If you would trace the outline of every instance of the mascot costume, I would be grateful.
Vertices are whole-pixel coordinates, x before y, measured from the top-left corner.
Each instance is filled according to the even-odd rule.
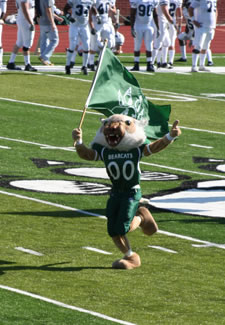
[[[107,203],[106,213],[107,219],[107,227],[108,233],[117,247],[124,255],[122,258],[113,262],[112,267],[119,269],[131,269],[141,266],[141,261],[139,255],[132,250],[126,234],[133,231],[140,226],[144,234],[150,236],[157,232],[158,227],[153,217],[147,208],[138,205],[142,196],[140,186],[140,175],[139,162],[143,156],[149,156],[162,150],[168,146],[173,140],[181,134],[178,124],[178,120],[174,122],[170,132],[163,137],[151,143],[147,138],[144,131],[147,121],[143,120],[140,121],[128,116],[117,114],[102,120],[102,124],[97,133],[89,149],[82,141],[82,130],[79,128],[73,130],[72,135],[77,152],[80,158],[87,160],[103,160],[109,177],[112,183],[112,188],[110,196]]]

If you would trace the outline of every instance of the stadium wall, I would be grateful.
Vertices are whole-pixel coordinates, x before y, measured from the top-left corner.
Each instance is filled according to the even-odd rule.
[[[121,13],[121,15],[125,17],[129,16],[130,12],[129,0],[117,0],[116,3],[117,8],[120,9]],[[225,0],[218,0],[218,24],[225,24]],[[11,0],[9,0],[8,3],[7,10],[7,14],[9,15],[14,14],[17,12],[15,4],[15,1]],[[66,0],[55,0],[56,5],[59,9],[63,9],[64,6],[66,2]]]

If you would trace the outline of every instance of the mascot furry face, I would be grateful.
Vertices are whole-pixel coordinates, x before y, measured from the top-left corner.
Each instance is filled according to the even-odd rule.
[[[146,140],[146,136],[143,128],[147,125],[148,121],[144,120],[139,121],[131,117],[120,114],[115,114],[106,119],[101,119],[102,125],[97,132],[95,137],[92,143],[98,143],[108,148],[113,149],[120,151],[127,151],[133,148],[140,146]]]

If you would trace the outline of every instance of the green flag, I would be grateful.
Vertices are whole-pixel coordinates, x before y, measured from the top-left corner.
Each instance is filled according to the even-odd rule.
[[[92,109],[98,110],[108,117],[114,114],[121,114],[131,116],[139,120],[148,118],[149,122],[145,130],[147,138],[157,139],[169,132],[168,123],[171,110],[170,105],[155,105],[146,99],[135,77],[126,69],[112,52],[112,51],[105,46],[103,49],[93,83],[85,106]]]

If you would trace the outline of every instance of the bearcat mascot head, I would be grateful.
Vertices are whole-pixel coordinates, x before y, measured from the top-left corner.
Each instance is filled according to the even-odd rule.
[[[143,144],[146,140],[146,136],[144,130],[144,129],[148,122],[147,120],[140,120],[142,121],[137,120],[132,117],[127,116],[120,114],[115,114],[106,119],[102,119],[102,125],[97,132],[95,137],[91,143],[98,143],[108,148],[113,149],[120,151],[128,151]]]

